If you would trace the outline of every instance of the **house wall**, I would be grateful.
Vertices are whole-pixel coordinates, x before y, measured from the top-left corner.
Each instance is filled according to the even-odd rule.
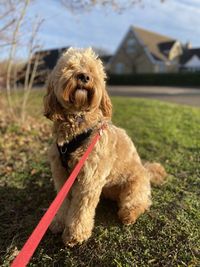
[[[177,41],[173,46],[171,49],[170,53],[169,54],[169,60],[171,61],[169,66],[167,66],[167,72],[178,72],[179,70],[179,64],[180,56],[182,55],[183,51],[182,47],[180,43],[180,42]]]
[[[151,63],[149,59],[147,57],[144,51],[143,52],[141,48],[141,53],[136,60],[137,69],[137,73],[154,73],[155,71],[155,65]]]
[[[177,63],[175,62],[170,62],[170,64],[168,65],[166,65],[166,72],[169,73],[175,73],[179,71],[179,66],[177,61]]]
[[[171,49],[169,53],[169,60],[172,61],[172,60],[176,62],[178,62],[178,59],[183,52],[181,44],[178,42],[176,42]]]
[[[109,69],[110,73],[120,74],[141,73],[153,73],[155,70],[154,66],[146,54],[143,47],[142,46],[137,39],[132,30],[130,30],[127,34],[123,40],[116,53],[112,59],[110,63]]]

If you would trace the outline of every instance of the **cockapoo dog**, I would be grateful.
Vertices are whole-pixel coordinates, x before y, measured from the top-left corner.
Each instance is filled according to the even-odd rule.
[[[99,141],[94,148],[77,178],[68,196],[61,207],[50,227],[54,233],[63,232],[62,236],[63,240],[66,245],[73,246],[88,239],[91,235],[94,224],[95,210],[100,198],[101,193],[104,197],[117,201],[119,209],[118,214],[119,218],[123,224],[133,224],[140,215],[150,208],[151,202],[151,192],[150,181],[157,183],[161,183],[166,174],[164,169],[159,163],[149,163],[143,165],[139,156],[133,143],[124,130],[113,125],[111,121],[112,109],[112,105],[106,90],[106,86],[105,82],[106,76],[101,60],[95,54],[91,48],[87,49],[78,49],[70,48],[59,59],[50,76],[47,85],[47,93],[44,99],[44,106],[45,116],[53,121],[53,126],[54,142],[49,151],[49,156],[55,187],[58,192],[65,182],[70,173],[81,157],[90,143],[92,139],[103,125],[106,126]]]

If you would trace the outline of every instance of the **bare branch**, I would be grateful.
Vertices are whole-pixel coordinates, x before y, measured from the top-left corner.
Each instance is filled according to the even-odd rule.
[[[13,19],[6,24],[0,29],[0,33],[6,30],[12,25],[15,23],[16,19]]]
[[[0,3],[0,23],[1,27],[0,32],[0,38],[1,42],[6,42],[10,41],[9,38],[9,31],[11,27],[15,22],[16,15],[15,12],[15,7],[12,2],[12,0],[7,1],[3,0],[1,0]]]
[[[25,0],[24,5],[22,9],[18,20],[16,24],[16,26],[13,33],[12,40],[12,45],[10,50],[8,64],[6,82],[6,87],[7,97],[9,108],[11,113],[13,113],[12,103],[11,94],[11,73],[13,62],[13,58],[15,54],[17,40],[17,36],[21,25],[23,20],[26,13],[26,10],[30,2],[30,0]]]
[[[0,49],[2,47],[6,47],[11,46],[14,44],[10,42],[9,43],[1,44],[0,45]]]
[[[28,62],[26,68],[25,75],[24,88],[24,92],[22,105],[21,112],[21,120],[23,124],[25,120],[25,115],[26,107],[29,95],[31,91],[33,85],[34,79],[36,75],[38,66],[39,64],[40,56],[38,53],[33,59],[34,51],[35,53],[35,48],[39,46],[37,45],[36,47],[35,42],[36,36],[42,23],[43,23],[43,20],[39,20],[41,21],[35,23],[29,43]]]
[[[0,15],[0,20],[1,20],[7,17],[12,13],[14,9],[12,8],[9,9],[5,11],[5,12]]]

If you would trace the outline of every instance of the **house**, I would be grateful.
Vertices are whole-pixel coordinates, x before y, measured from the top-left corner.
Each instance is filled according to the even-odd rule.
[[[200,72],[200,48],[187,48],[189,49],[185,49],[181,57],[180,58],[180,71],[189,72]]]
[[[118,48],[115,54],[112,58],[109,63],[109,73],[120,74],[143,73],[156,73],[177,72],[179,69],[179,60],[180,56],[183,52],[182,46],[179,41],[166,36],[162,35],[137,27],[131,26]]]

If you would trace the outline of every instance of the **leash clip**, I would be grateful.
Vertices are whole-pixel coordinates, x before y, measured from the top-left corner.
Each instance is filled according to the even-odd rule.
[[[65,154],[67,151],[67,146],[65,149],[64,146],[63,146],[59,148],[61,149],[60,150],[62,154]]]

